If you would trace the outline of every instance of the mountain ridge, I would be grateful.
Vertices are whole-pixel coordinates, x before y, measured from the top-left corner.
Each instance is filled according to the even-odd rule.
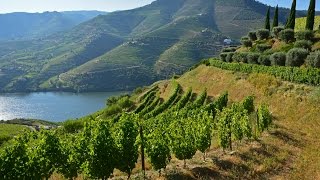
[[[32,46],[25,48],[17,42],[14,55],[9,54],[13,51],[2,52],[6,55],[0,59],[0,68],[6,72],[9,68],[18,69],[19,75],[9,79],[10,83],[3,86],[2,91],[44,91],[48,90],[99,91],[130,90],[184,71],[204,58],[216,56],[222,47],[224,38],[230,37],[234,39],[238,39],[249,31],[263,26],[265,12],[268,7],[253,0],[229,0],[225,1],[219,0],[201,0],[197,1],[189,0],[178,0],[173,2],[169,0],[158,0],[149,5],[131,10],[113,12],[106,15],[101,15],[89,21],[84,22],[65,33],[52,35],[38,42],[31,42]],[[105,46],[109,47],[97,53],[91,53],[88,49],[93,46],[98,47]],[[284,16],[289,13],[289,9],[283,9],[280,14]],[[54,70],[54,67],[68,67],[64,71]],[[298,16],[304,15],[304,12],[298,11]],[[5,75],[0,75],[0,79],[6,79]],[[3,63],[14,59],[12,63]],[[250,15],[258,17],[249,19]],[[284,18],[279,21],[284,23]],[[0,50],[3,47],[0,42]],[[52,67],[50,71],[45,70]],[[139,79],[144,79],[140,83]],[[43,44],[44,48],[39,45]],[[37,62],[36,66],[33,62]]]

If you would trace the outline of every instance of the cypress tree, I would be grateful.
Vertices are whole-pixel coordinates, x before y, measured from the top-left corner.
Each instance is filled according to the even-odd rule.
[[[309,6],[307,18],[306,25],[306,30],[313,30],[314,28],[315,12],[315,10],[316,0],[310,0],[310,4]]]
[[[273,22],[273,28],[276,27],[278,27],[279,23],[278,17],[279,17],[278,5],[277,4],[275,11]]]
[[[265,25],[265,29],[268,29],[270,32],[270,7],[269,5],[266,17]]]
[[[287,29],[293,29],[295,28],[295,24],[296,10],[296,0],[293,0],[293,1],[290,14],[288,18],[287,23],[285,27]]]

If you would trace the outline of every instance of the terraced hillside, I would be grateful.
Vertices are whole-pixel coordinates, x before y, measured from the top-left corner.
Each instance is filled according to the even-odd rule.
[[[151,4],[140,8],[126,11],[121,11],[99,16],[76,27],[69,31],[34,41],[18,41],[0,43],[0,74],[1,90],[10,92],[19,91],[60,90],[85,91],[109,90],[124,90],[147,84],[156,80],[168,77],[174,74],[183,72],[201,59],[218,55],[221,48],[223,39],[227,37],[238,39],[249,30],[262,26],[267,6],[252,0],[230,0],[226,1],[216,0],[178,0],[174,1],[168,0],[157,0]],[[285,17],[288,12],[288,9],[281,9],[281,17]],[[303,12],[297,12],[298,16],[306,14]],[[285,22],[284,18],[280,21]]]

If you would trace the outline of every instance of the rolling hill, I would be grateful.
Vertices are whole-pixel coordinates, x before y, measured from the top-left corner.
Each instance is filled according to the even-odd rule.
[[[4,41],[5,40],[26,39],[39,38],[43,36],[47,36],[51,34],[56,32],[68,30],[79,24],[95,17],[101,14],[106,14],[106,12],[92,11],[69,11],[64,12],[55,12],[33,13],[26,13],[20,12],[16,13],[0,14],[0,23],[1,27],[0,32],[0,40]]]
[[[196,63],[201,59],[217,55],[221,49],[223,40],[228,37],[236,40],[251,30],[261,27],[264,21],[264,15],[268,6],[252,0],[195,0],[158,0],[146,6],[132,10],[120,11],[98,16],[77,26],[70,30],[43,38],[35,40],[15,41],[0,43],[0,90],[5,92],[28,91],[54,91],[59,90],[82,91],[100,91],[129,90],[184,71]],[[281,23],[285,22],[285,18],[290,11],[286,9],[280,9]],[[304,16],[305,12],[298,11],[298,16]]]

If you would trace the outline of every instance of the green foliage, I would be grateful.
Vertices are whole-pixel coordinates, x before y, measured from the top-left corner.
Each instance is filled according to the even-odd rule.
[[[249,39],[252,41],[256,41],[257,40],[257,36],[255,31],[250,31],[248,34]]]
[[[210,62],[211,65],[222,69],[247,73],[263,73],[271,75],[279,78],[283,80],[298,83],[302,83],[314,85],[320,85],[320,69],[316,68],[304,68],[294,67],[272,66],[263,66],[250,64],[232,63],[227,63],[219,61],[220,60],[211,59]]]
[[[260,56],[260,54],[258,53],[249,53],[247,57],[249,65],[250,64],[258,64],[258,60]]]
[[[228,103],[228,92],[223,93],[220,97],[219,95],[219,97],[215,102],[215,108],[219,110],[219,111],[223,111],[221,110],[226,107]]]
[[[232,58],[233,61],[236,62],[240,62],[247,63],[247,57],[249,53],[247,52],[237,52],[239,53],[235,53]]]
[[[267,50],[272,48],[272,46],[267,44],[258,44],[256,47],[256,48],[259,52],[263,52]]]
[[[320,51],[316,51],[316,52],[309,53],[311,54],[307,57],[306,61],[307,65],[311,67],[320,68]]]
[[[290,14],[287,20],[287,22],[285,28],[288,29],[295,29],[296,12],[296,0],[293,0],[291,8]]]
[[[142,103],[138,106],[134,112],[135,113],[139,113],[153,101],[156,96],[156,91],[153,91],[147,95]]]
[[[267,129],[271,125],[272,121],[272,116],[270,112],[269,111],[268,107],[265,105],[261,105],[263,106],[259,106],[257,112],[257,126],[258,130],[260,133]]]
[[[29,171],[29,165],[28,167],[29,158],[27,154],[27,146],[26,144],[29,140],[28,136],[23,135],[14,139],[11,146],[5,148],[3,153],[0,154],[0,178],[3,179],[22,179],[26,177],[30,178]]]
[[[293,29],[284,29],[286,30],[282,30],[280,33],[280,39],[285,42],[288,43],[293,42],[295,39],[295,34]]]
[[[314,32],[310,30],[306,30],[302,31],[299,31],[295,33],[295,36],[297,40],[303,40],[312,41],[314,37]]]
[[[265,27],[264,28],[269,30],[269,32],[271,28],[270,25],[270,6],[269,6],[267,11],[265,23]]]
[[[313,30],[314,28],[315,16],[316,0],[310,0],[310,4],[309,6],[307,18],[306,23],[306,29],[309,30]]]
[[[83,165],[84,173],[91,178],[98,179],[106,179],[110,176],[114,169],[117,165],[117,153],[118,151],[115,142],[114,138],[112,137],[110,125],[109,126],[108,122],[97,120],[94,124],[93,128],[91,129],[92,133],[90,137],[88,149],[88,157]]]
[[[228,108],[226,108],[220,113],[218,113],[217,120],[217,125],[219,141],[220,146],[224,149],[228,148],[232,148],[232,134],[231,130],[232,122],[232,110]]]
[[[273,22],[272,28],[274,29],[274,28],[279,26],[279,11],[278,4],[275,9],[274,17]]]
[[[284,30],[284,27],[278,26],[277,27],[273,27],[273,33],[276,38],[279,38],[280,36],[280,32]]]
[[[281,52],[277,52],[273,54],[270,57],[271,65],[274,66],[285,66],[286,60],[286,53]]]
[[[126,173],[130,176],[132,171],[135,167],[138,157],[138,145],[136,144],[136,140],[139,133],[137,124],[138,120],[138,115],[132,114],[122,114],[119,121],[116,124],[112,131],[114,134],[115,143],[117,148],[117,153],[119,154],[116,159],[117,163],[116,168]]]
[[[269,38],[270,36],[270,31],[267,29],[260,29],[256,31],[256,33],[258,40],[264,40]]]
[[[245,98],[242,103],[243,108],[249,113],[250,113],[254,112],[255,108],[254,103],[254,98],[253,96],[249,96]]]
[[[173,91],[171,95],[168,100],[149,113],[145,115],[147,116],[145,117],[151,118],[149,117],[154,117],[161,113],[167,109],[169,108],[169,107],[174,101],[178,95],[181,89],[180,85],[175,81],[171,82],[173,83]]]
[[[231,52],[227,54],[226,58],[226,62],[233,62],[233,57],[235,53],[233,52]]]
[[[81,130],[82,130],[84,126],[84,122],[79,120],[68,120],[64,122],[63,125],[63,129],[68,133],[76,133]]]
[[[271,65],[270,58],[270,56],[268,55],[261,55],[258,60],[258,61],[260,65],[269,66]]]
[[[182,97],[179,101],[176,106],[176,110],[177,108],[178,110],[184,108],[185,106],[188,102],[192,96],[192,90],[193,89],[189,88]]]
[[[235,47],[226,47],[228,48],[223,48],[222,51],[223,53],[234,52],[238,49]]]
[[[229,53],[220,53],[219,57],[220,55],[220,60],[226,62],[226,58],[228,54]]]
[[[312,42],[311,41],[303,40],[298,40],[300,41],[296,41],[294,45],[295,48],[302,48],[307,50],[310,51],[312,47]]]
[[[243,37],[241,40],[241,44],[245,47],[252,47],[252,41],[247,37]]]
[[[197,98],[192,105],[192,108],[198,108],[202,106],[203,106],[204,103],[207,97],[207,90],[205,89]]]
[[[108,117],[116,115],[122,112],[122,109],[119,105],[115,104],[107,107],[106,108],[103,112],[104,117]]]
[[[286,66],[294,66],[299,67],[304,64],[305,60],[307,57],[309,53],[306,49],[298,48],[294,48],[292,49],[287,53],[286,62]]]

